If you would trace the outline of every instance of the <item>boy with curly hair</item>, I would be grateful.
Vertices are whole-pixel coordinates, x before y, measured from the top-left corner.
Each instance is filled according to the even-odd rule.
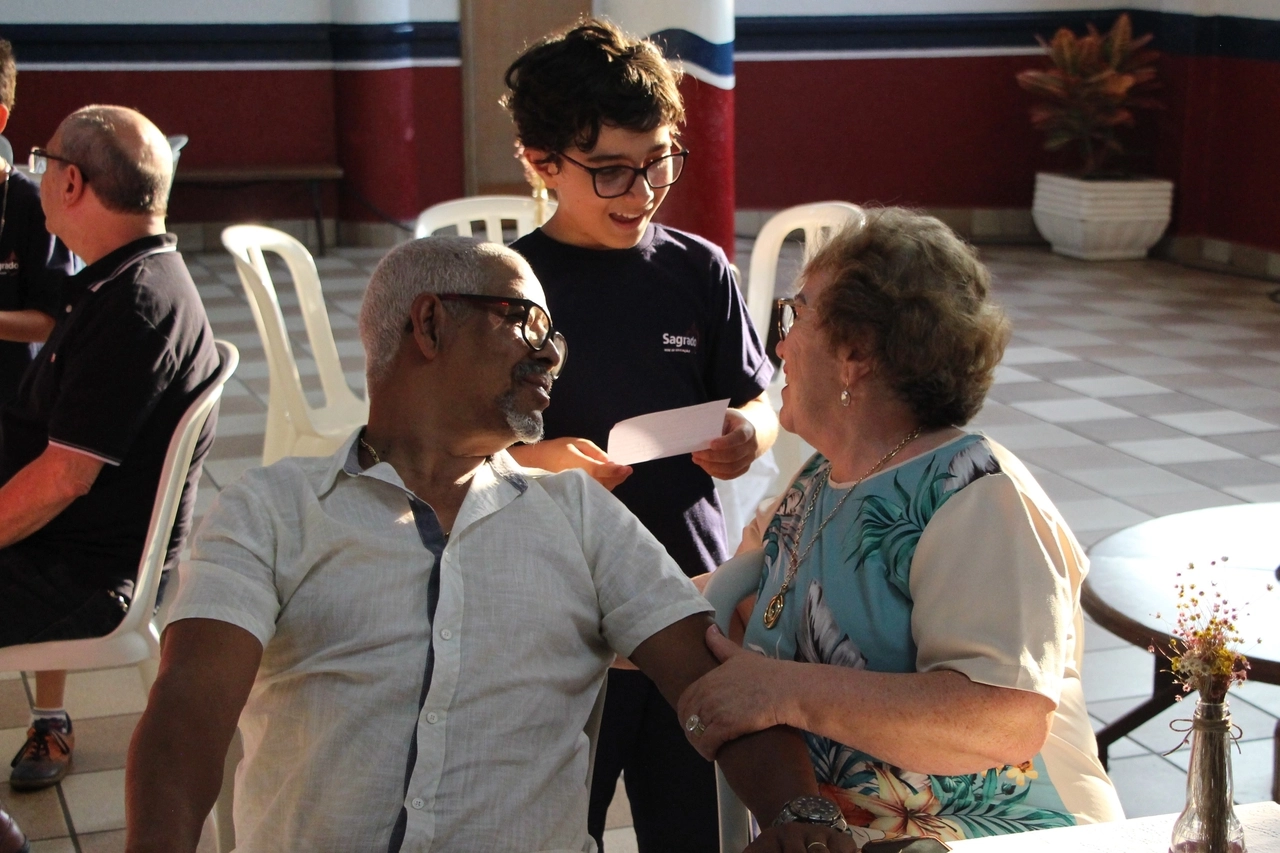
[[[724,521],[712,479],[739,477],[776,438],[777,419],[764,393],[773,371],[752,325],[723,250],[705,239],[651,221],[690,157],[676,135],[685,117],[676,71],[653,42],[629,37],[608,21],[585,20],[563,33],[550,35],[522,54],[507,70],[504,104],[512,114],[526,171],[555,193],[557,208],[547,223],[511,246],[526,257],[545,289],[549,308],[574,350],[573,364],[557,382],[542,443],[511,449],[521,464],[557,471],[579,466],[610,488],[638,516],[690,577],[710,571],[727,558]],[[588,830],[601,843],[606,812],[622,772],[641,851],[714,851],[718,850],[714,772],[689,745],[672,710],[647,678],[633,669],[615,668],[611,674],[593,781]],[[706,450],[629,467],[613,463],[601,449],[614,423],[632,416],[728,398],[723,434]]]

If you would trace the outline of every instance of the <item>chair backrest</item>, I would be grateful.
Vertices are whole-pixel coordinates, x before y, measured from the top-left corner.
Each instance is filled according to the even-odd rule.
[[[704,596],[715,609],[715,619],[722,632],[728,637],[730,619],[734,610],[740,601],[757,590],[763,565],[763,549],[758,549],[732,558],[719,567],[712,575],[704,591]],[[729,785],[718,765],[716,771],[721,853],[739,853],[751,842],[751,828],[750,813]]]
[[[231,343],[216,341],[221,364],[217,373],[190,405],[176,427],[167,450],[135,583],[132,603],[122,622],[108,635],[98,638],[46,642],[0,648],[0,671],[25,670],[74,670],[103,668],[134,664],[159,656],[159,635],[151,619],[172,531],[195,449],[206,421],[222,394],[223,387],[238,365],[238,350]]]
[[[487,242],[504,243],[502,224],[503,220],[515,222],[515,236],[521,237],[543,224],[556,210],[556,202],[525,196],[488,195],[470,197],[443,202],[427,208],[418,217],[414,234],[415,238],[428,236],[438,230],[452,226],[456,228],[459,235],[480,237]],[[484,222],[484,234],[473,234],[472,222]]]
[[[171,178],[175,178],[182,149],[186,146],[189,141],[189,137],[184,134],[168,135],[167,140],[171,148],[172,160],[172,167]],[[172,192],[172,179],[170,189]]]
[[[233,257],[268,358],[269,380],[268,423],[264,440],[263,465],[269,464],[286,455],[324,455],[331,452],[356,428],[367,420],[368,404],[348,387],[329,321],[314,260],[302,242],[280,231],[258,225],[236,225],[224,229],[221,241]],[[308,404],[264,252],[272,252],[283,258],[292,278],[326,402],[319,410]]]
[[[11,143],[2,135],[0,135],[0,157],[7,163],[13,165],[14,154]]]
[[[807,251],[819,243],[823,233],[841,225],[853,218],[864,216],[861,208],[847,202],[832,201],[799,205],[779,211],[766,222],[757,236],[750,258],[747,298],[748,312],[762,342],[768,338],[771,312],[773,306],[778,260],[785,238],[794,230],[803,230]]]

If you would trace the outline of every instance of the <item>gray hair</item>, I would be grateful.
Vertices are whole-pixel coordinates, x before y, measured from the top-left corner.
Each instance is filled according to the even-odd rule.
[[[76,110],[60,124],[60,155],[79,166],[86,182],[107,208],[119,213],[162,215],[166,213],[172,175],[172,151],[163,135],[146,117],[134,110],[120,106],[92,105]]]
[[[413,302],[422,293],[450,293],[473,294],[484,293],[493,273],[493,261],[524,263],[519,255],[501,245],[481,242],[470,237],[432,236],[413,240],[395,247],[382,259],[374,270],[364,296],[359,317],[359,330],[366,357],[366,377],[369,388],[386,378],[401,342]]]

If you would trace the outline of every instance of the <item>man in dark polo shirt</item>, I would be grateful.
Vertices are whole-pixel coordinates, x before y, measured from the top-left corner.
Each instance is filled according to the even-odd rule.
[[[203,306],[171,234],[165,234],[164,216],[172,167],[170,148],[161,132],[139,112],[120,107],[91,105],[65,118],[45,148],[33,149],[33,168],[42,173],[41,200],[48,226],[87,266],[66,281],[55,327],[0,421],[0,645],[104,635],[117,626],[127,608],[167,447],[179,419],[217,370],[218,358]],[[27,743],[15,760],[10,784],[19,790],[53,785],[67,773],[74,739],[63,705],[64,672],[37,673],[36,703]],[[209,419],[192,463],[167,558],[174,564],[189,525],[200,464],[213,438],[213,418]]]

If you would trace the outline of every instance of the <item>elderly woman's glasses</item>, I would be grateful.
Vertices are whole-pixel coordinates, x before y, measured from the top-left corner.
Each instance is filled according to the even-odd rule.
[[[555,328],[547,311],[535,302],[527,299],[476,294],[442,293],[437,296],[444,301],[462,301],[478,305],[499,314],[508,322],[520,324],[522,339],[533,352],[541,352],[549,341],[559,355],[559,360],[550,372],[553,378],[559,375],[567,359],[567,343],[563,335]]]
[[[806,304],[793,297],[778,298],[775,302],[775,311],[777,318],[777,327],[779,340],[784,340],[790,331],[797,317],[797,308]]]
[[[71,165],[75,165],[83,171],[83,167],[71,160],[57,155],[52,154],[40,147],[33,147],[30,153],[29,158],[28,167],[31,173],[41,175],[47,171],[49,160],[53,160]]]
[[[614,198],[626,195],[632,188],[637,178],[642,177],[653,190],[671,186],[679,180],[688,153],[687,149],[660,157],[641,167],[634,167],[623,165],[612,165],[601,167],[590,167],[562,154],[564,159],[591,174],[595,193],[602,198]]]

